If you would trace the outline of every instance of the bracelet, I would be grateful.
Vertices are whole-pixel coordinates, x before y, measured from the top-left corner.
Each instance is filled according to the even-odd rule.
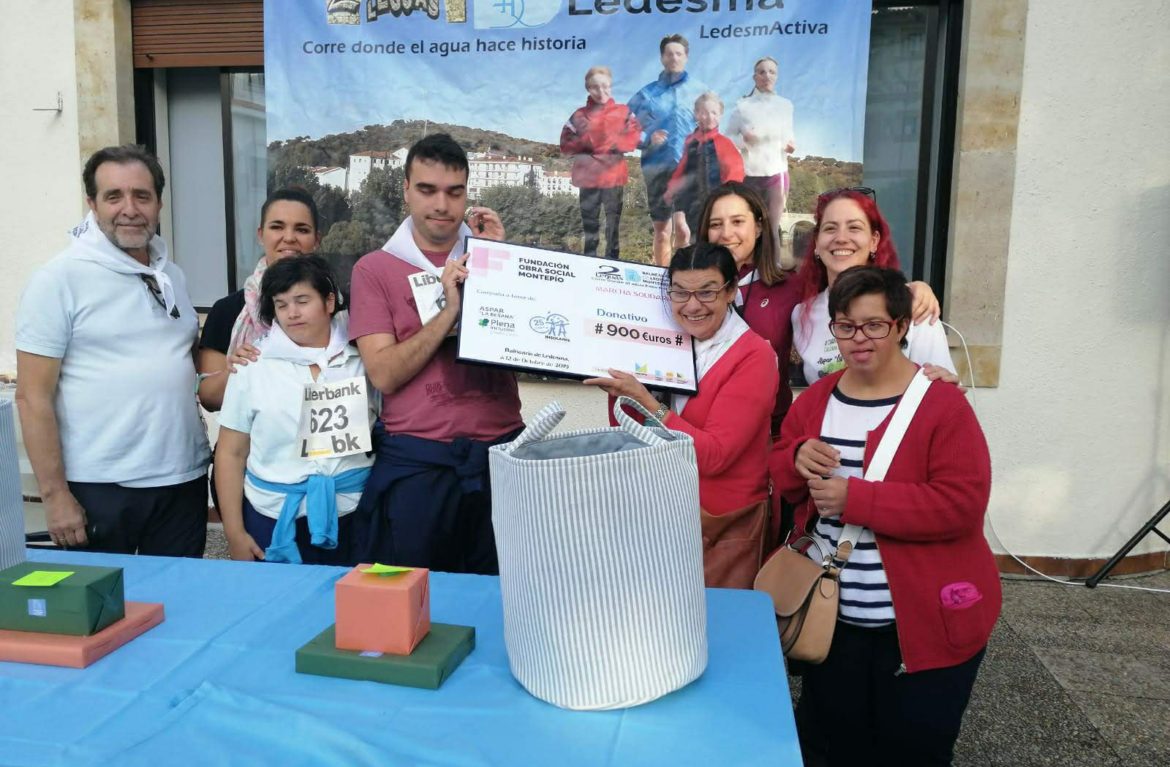
[[[671,410],[666,403],[660,403],[658,408],[654,411],[653,415],[658,421],[663,422]]]

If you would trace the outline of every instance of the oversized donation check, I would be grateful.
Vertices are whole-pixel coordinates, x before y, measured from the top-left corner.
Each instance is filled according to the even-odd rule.
[[[580,379],[607,375],[610,367],[631,373],[649,387],[694,394],[697,380],[692,338],[677,326],[665,295],[666,268],[595,258],[469,237],[467,243],[469,275],[464,285],[458,349],[458,359],[561,377]]]

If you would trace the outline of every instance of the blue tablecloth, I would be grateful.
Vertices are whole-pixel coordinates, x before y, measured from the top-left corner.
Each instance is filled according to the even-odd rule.
[[[532,698],[510,675],[503,639],[499,588],[497,578],[432,573],[432,620],[476,627],[476,648],[439,690],[432,691],[296,674],[293,652],[333,622],[333,584],[346,570],[335,568],[30,550],[30,559],[49,562],[123,566],[127,600],[165,603],[166,622],[85,670],[0,662],[0,764],[9,765],[343,765],[583,765],[801,765],[791,706],[769,600],[760,593],[708,589],[710,663],[704,675],[692,685],[651,703],[622,711],[572,713]]]

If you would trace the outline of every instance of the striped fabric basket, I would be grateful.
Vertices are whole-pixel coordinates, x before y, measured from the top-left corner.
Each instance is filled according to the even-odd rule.
[[[0,569],[25,561],[23,496],[21,490],[15,429],[15,408],[12,400],[3,397],[0,401]]]
[[[556,401],[546,406],[514,442],[490,448],[493,519],[499,559],[506,646],[513,675],[533,696],[564,708],[584,710],[618,709],[643,704],[686,685],[702,675],[707,663],[706,609],[703,575],[696,461],[693,440],[683,433],[640,425],[619,409],[621,404],[638,405],[625,397],[614,405],[620,427],[577,431],[548,436],[566,413]]]

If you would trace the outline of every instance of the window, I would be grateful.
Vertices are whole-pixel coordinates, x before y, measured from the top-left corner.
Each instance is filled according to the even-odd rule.
[[[961,3],[943,0],[932,3],[876,3],[872,24],[867,99],[864,171],[865,184],[877,190],[879,205],[890,224],[903,268],[910,277],[930,282],[939,296],[943,295],[947,219],[949,215],[951,160],[953,152]]]

